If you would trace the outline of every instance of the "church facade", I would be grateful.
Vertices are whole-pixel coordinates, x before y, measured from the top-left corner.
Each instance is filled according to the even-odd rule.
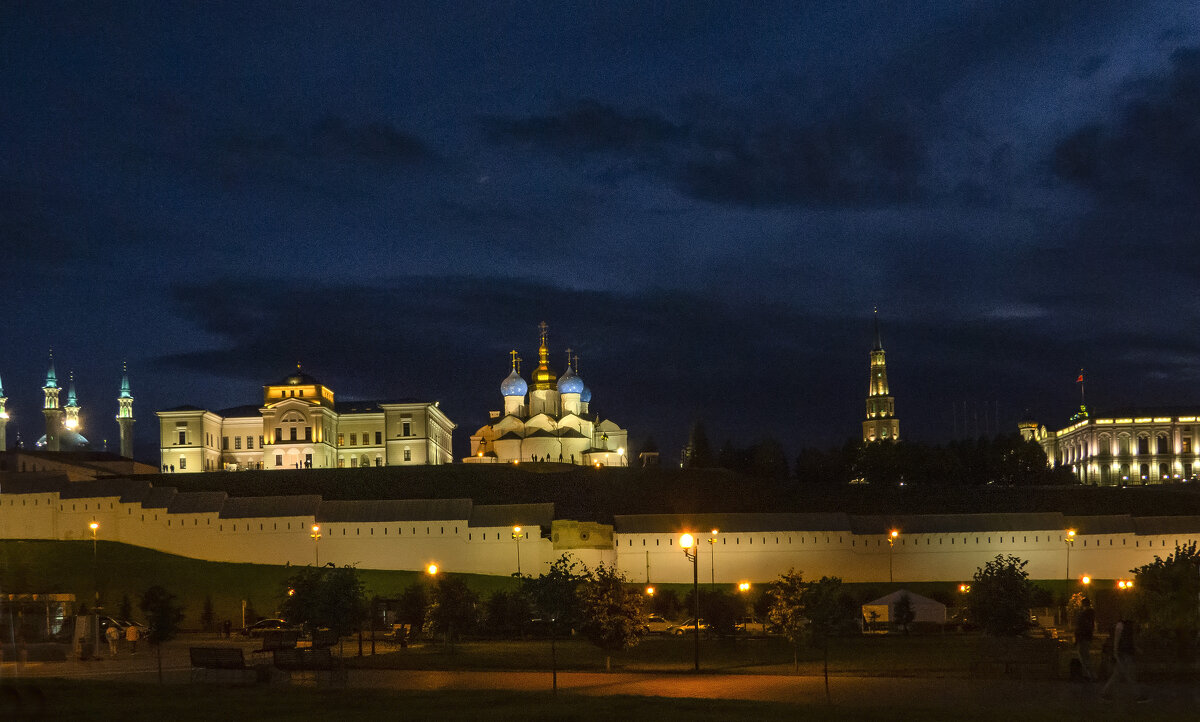
[[[438,403],[411,400],[337,402],[333,390],[299,369],[278,383],[263,386],[263,403],[213,411],[187,405],[159,411],[161,466],[165,472],[186,473],[222,470],[318,468],[448,464],[452,462],[451,443],[455,425],[441,410]]]
[[[511,372],[499,385],[504,405],[503,410],[489,412],[493,422],[480,428],[471,438],[471,455],[462,460],[466,463],[495,463],[548,462],[602,466],[628,466],[628,432],[611,420],[603,419],[590,411],[592,393],[577,372],[578,359],[568,348],[566,368],[560,378],[550,367],[546,324],[542,322],[538,355],[539,364],[532,374],[532,389],[519,372],[520,358],[515,350],[511,352]]]

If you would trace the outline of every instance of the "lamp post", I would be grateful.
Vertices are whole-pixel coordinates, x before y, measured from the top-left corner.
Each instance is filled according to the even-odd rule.
[[[97,536],[99,525],[97,521],[92,521],[89,525],[91,532],[93,544],[93,560],[94,594],[94,605],[97,609],[99,606],[98,573],[97,550]]]
[[[1068,529],[1066,533],[1065,543],[1066,551],[1066,574],[1065,578],[1067,583],[1067,590],[1068,598],[1071,591],[1070,578],[1070,554],[1075,540],[1076,532],[1074,529]]]
[[[711,530],[711,535],[707,540],[710,545],[710,589],[715,587],[715,544],[719,530],[715,528]]]
[[[521,526],[513,526],[512,537],[514,539],[516,547],[517,576],[521,576],[520,551],[520,541],[523,534]]]
[[[889,543],[889,582],[894,582],[893,563],[894,541],[898,538],[899,534],[898,530],[891,530],[887,539]]]
[[[694,670],[699,673],[699,632],[700,606],[698,586],[698,543],[691,534],[684,533],[680,538],[680,545],[687,559],[692,562],[693,570],[694,616]]]
[[[320,568],[319,555],[319,541],[321,537],[320,528],[319,524],[312,524],[310,536],[313,539],[314,543],[315,567]]]

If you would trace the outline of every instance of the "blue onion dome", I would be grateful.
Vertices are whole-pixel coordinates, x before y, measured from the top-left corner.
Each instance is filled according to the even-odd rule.
[[[506,379],[502,383],[500,388],[502,395],[506,397],[513,396],[525,396],[528,390],[527,382],[518,374],[515,368]]]
[[[564,374],[560,377],[557,383],[557,389],[560,394],[575,393],[582,393],[585,387],[582,379],[569,366]]]
[[[589,387],[584,386],[582,390],[581,395],[580,401],[584,403],[590,403],[592,397],[592,393]]]

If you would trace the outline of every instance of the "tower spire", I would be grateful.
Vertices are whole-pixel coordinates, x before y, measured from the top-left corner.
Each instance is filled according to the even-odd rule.
[[[133,425],[135,421],[133,410],[133,399],[128,378],[127,365],[124,361],[122,367],[122,376],[118,400],[118,412],[116,417],[119,427],[120,455],[125,458],[133,458]]]
[[[6,410],[6,406],[7,398],[3,391],[2,382],[0,382],[0,452],[7,451],[6,432],[6,426],[9,419],[9,416]]]
[[[55,452],[60,451],[60,434],[63,424],[63,411],[59,405],[59,395],[60,391],[57,382],[52,349],[50,349],[50,359],[46,379],[42,390],[44,397],[43,414],[45,422],[45,450]]]
[[[890,393],[887,378],[886,363],[879,330],[878,311],[877,306],[874,310],[874,345],[870,353],[870,372],[868,396],[866,400],[866,417],[862,425],[864,442],[883,441],[896,441],[899,437],[899,422],[895,415],[894,398]]]

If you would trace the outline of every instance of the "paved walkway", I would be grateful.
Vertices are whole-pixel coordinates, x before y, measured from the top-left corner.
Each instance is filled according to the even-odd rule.
[[[1040,719],[1055,710],[1071,718],[1200,719],[1200,687],[1177,683],[1150,685],[1152,701],[1137,705],[1127,698],[1108,703],[1098,699],[1099,686],[1059,681],[831,676],[830,683],[831,702],[840,709],[877,710],[890,713],[906,710],[956,711],[993,710],[1019,716],[1023,712]],[[821,705],[825,703],[824,681],[820,676],[616,672],[559,672],[558,683],[560,692],[584,695],[621,695],[713,699],[735,699]],[[348,685],[354,687],[425,691],[475,690],[479,689],[549,692],[552,678],[549,672],[350,670]],[[5,679],[51,677],[83,679],[120,679],[149,682],[157,680],[156,658],[147,650],[141,654],[86,662],[30,663],[19,669],[11,661],[0,666],[0,673]],[[164,676],[168,683],[188,683],[191,674],[186,649],[194,641],[166,646],[164,658]]]

